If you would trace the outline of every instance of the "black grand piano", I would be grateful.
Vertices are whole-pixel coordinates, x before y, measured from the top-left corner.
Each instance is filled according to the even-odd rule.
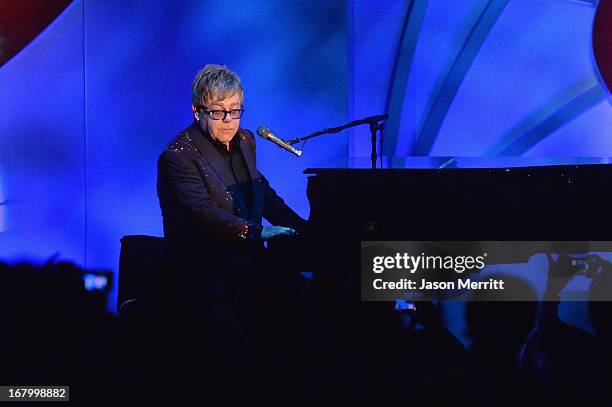
[[[304,171],[308,178],[307,194],[311,209],[308,226],[300,238],[299,252],[310,261],[309,266],[333,265],[358,266],[360,241],[401,241],[422,240],[445,241],[485,240],[612,241],[612,164],[586,164],[522,166],[508,167],[365,169],[315,168]]]
[[[298,237],[279,237],[270,242],[269,248],[298,271],[316,271],[340,267],[359,272],[361,241],[486,240],[612,241],[612,165],[605,163],[608,159],[595,159],[577,164],[553,165],[549,162],[534,166],[525,166],[515,160],[514,166],[499,166],[499,159],[483,163],[482,159],[473,159],[470,168],[443,166],[448,160],[424,158],[411,168],[389,169],[329,168],[307,169],[308,183],[307,194],[311,210],[307,228]],[[163,239],[144,236],[127,236],[122,241],[119,306],[138,297],[147,283],[138,270],[155,270],[159,263],[151,253],[160,252]],[[533,253],[525,253],[526,260]]]

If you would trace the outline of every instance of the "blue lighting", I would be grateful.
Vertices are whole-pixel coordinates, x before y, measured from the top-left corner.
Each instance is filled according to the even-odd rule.
[[[283,138],[294,138],[392,109],[394,114],[385,130],[387,166],[428,168],[457,157],[452,166],[471,166],[468,157],[488,157],[491,166],[540,165],[550,159],[558,163],[607,162],[612,155],[612,103],[600,84],[593,62],[591,32],[595,6],[593,2],[550,0],[432,0],[392,1],[354,0],[291,2],[279,1],[184,1],[178,6],[165,1],[108,1],[76,0],[29,45],[0,68],[0,162],[3,166],[0,181],[0,208],[0,260],[44,260],[56,253],[86,268],[117,270],[121,236],[131,234],[162,235],[162,223],[155,190],[157,157],[163,148],[190,120],[190,86],[194,73],[207,63],[226,64],[241,75],[245,89],[246,112],[241,125],[252,130],[264,123]],[[370,140],[367,125],[309,141],[300,159],[258,139],[258,165],[282,197],[304,217],[309,216],[304,169],[311,167],[369,166]],[[497,156],[520,156],[521,161],[503,161],[495,161]],[[428,163],[413,161],[415,155],[424,155]]]

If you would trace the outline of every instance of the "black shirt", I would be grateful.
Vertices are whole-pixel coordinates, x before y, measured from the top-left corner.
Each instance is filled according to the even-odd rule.
[[[246,163],[243,157],[239,146],[240,142],[240,137],[234,136],[230,143],[229,152],[225,144],[213,139],[206,131],[205,133],[207,138],[219,152],[224,159],[225,162],[230,171],[233,175],[235,184],[239,184],[252,181],[251,180]]]
[[[251,216],[252,196],[252,181],[245,161],[240,148],[240,137],[236,135],[231,140],[229,146],[229,152],[225,144],[213,139],[206,130],[205,136],[218,151],[221,156],[224,160],[225,164],[232,174],[234,179],[234,185],[230,185],[228,189],[233,195],[234,199],[240,202],[247,210],[246,217],[248,220]]]

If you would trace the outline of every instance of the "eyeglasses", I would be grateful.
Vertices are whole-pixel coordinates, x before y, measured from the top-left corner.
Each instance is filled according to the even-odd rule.
[[[213,110],[205,106],[201,105],[199,107],[205,111],[208,115],[210,119],[215,120],[225,120],[228,114],[231,119],[240,119],[246,109],[242,108],[229,110]]]

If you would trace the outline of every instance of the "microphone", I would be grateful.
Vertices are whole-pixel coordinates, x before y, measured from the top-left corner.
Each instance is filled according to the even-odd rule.
[[[277,136],[270,130],[266,126],[262,125],[257,130],[257,134],[263,138],[272,142],[287,151],[294,154],[300,158],[302,151],[296,149],[281,138]]]

